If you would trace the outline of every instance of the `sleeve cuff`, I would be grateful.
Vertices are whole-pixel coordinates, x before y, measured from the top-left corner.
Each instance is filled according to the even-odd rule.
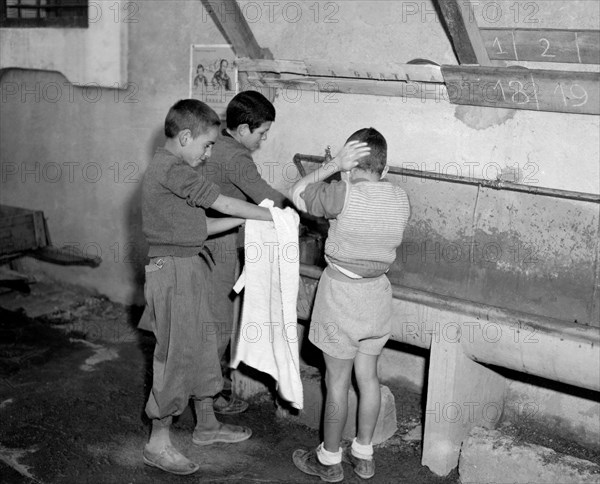
[[[212,183],[212,185],[204,197],[200,205],[201,207],[206,209],[211,207],[216,201],[220,194],[220,189],[217,184]]]
[[[302,197],[303,192],[305,187],[299,187],[297,188],[292,190],[292,200],[294,204],[300,211],[307,212],[307,207],[305,201]]]

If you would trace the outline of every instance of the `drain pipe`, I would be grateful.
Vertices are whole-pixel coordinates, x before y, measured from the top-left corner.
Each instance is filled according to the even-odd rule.
[[[573,200],[596,203],[600,203],[600,195],[588,193],[526,185],[500,180],[490,180],[424,171],[398,167],[390,166],[389,169],[390,174],[457,183],[465,184],[500,190],[506,190]],[[302,176],[306,174],[301,162],[322,163],[327,159],[323,156],[309,155],[297,153],[293,156],[293,161]]]

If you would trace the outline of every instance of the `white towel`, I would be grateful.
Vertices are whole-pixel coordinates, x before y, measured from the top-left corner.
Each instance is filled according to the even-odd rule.
[[[297,409],[303,409],[303,390],[300,375],[297,324],[297,299],[299,283],[299,216],[292,208],[282,209],[274,208],[272,200],[265,200],[259,205],[270,208],[273,222],[248,220],[245,225],[245,264],[243,272],[233,289],[239,293],[245,285],[245,291],[237,347],[230,366],[235,368],[242,362],[263,372],[270,374],[276,381],[280,396]]]

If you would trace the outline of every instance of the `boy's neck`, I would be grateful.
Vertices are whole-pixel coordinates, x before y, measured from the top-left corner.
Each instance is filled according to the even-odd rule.
[[[234,139],[238,142],[238,143],[243,144],[241,141],[241,137],[237,130],[232,130],[228,128],[226,128],[226,132]]]
[[[179,157],[181,156],[180,148],[180,144],[176,138],[167,138],[167,139],[164,145],[164,149]]]
[[[350,181],[361,180],[365,180],[375,182],[380,181],[381,175],[375,172],[355,169],[351,172]]]

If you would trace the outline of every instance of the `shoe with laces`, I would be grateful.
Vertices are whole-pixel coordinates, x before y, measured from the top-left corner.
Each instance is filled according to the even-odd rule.
[[[352,454],[352,442],[345,442],[342,444],[343,454],[343,461],[351,464],[355,473],[363,479],[368,479],[372,478],[375,474],[375,466],[374,459],[369,460],[367,459],[362,459],[357,457]]]
[[[332,465],[324,465],[319,460],[315,449],[308,450],[298,449],[294,451],[292,458],[295,465],[298,469],[307,474],[317,476],[322,480],[326,482],[340,482],[344,479],[343,470],[341,463]]]

